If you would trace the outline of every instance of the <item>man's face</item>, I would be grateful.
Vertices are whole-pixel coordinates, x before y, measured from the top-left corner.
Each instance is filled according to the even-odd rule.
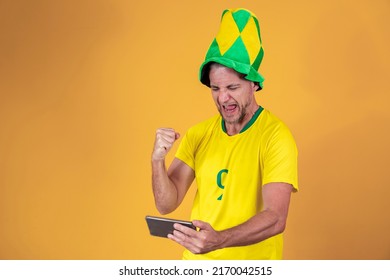
[[[258,87],[253,82],[246,80],[238,73],[234,70],[223,66],[214,64],[210,69],[209,75],[210,81],[210,86],[213,98],[217,106],[218,110],[227,124],[235,125],[236,124],[245,124],[252,116],[251,106],[254,104],[254,93]]]

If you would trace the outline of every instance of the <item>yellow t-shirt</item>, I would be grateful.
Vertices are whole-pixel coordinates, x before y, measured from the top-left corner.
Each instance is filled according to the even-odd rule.
[[[242,224],[263,209],[261,186],[271,182],[284,182],[293,185],[294,189],[298,191],[297,176],[297,149],[294,139],[286,125],[268,111],[260,107],[252,119],[240,133],[230,137],[224,130],[224,124],[221,116],[216,116],[190,128],[180,143],[176,156],[195,171],[197,190],[192,210],[191,220],[200,220],[210,223],[215,230],[222,230]],[[183,259],[282,259],[283,237],[279,234],[261,242],[247,246],[225,248],[205,254],[193,254],[187,250],[183,253]]]

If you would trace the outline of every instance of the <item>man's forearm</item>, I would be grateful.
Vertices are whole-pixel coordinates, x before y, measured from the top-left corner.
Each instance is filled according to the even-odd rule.
[[[226,238],[226,242],[222,245],[228,247],[248,245],[260,242],[273,236],[282,233],[285,229],[292,187],[290,184],[284,183],[270,183],[263,186],[263,192],[264,210],[260,212],[242,224],[227,230],[221,232],[222,236]]]
[[[177,190],[175,186],[170,179],[167,173],[165,165],[165,160],[152,160],[152,184],[155,202],[157,210],[162,214],[167,214],[171,212],[176,209],[177,205]]]
[[[245,246],[257,243],[283,232],[285,227],[285,221],[280,220],[277,214],[271,211],[268,210],[261,212],[244,223],[235,227],[219,232],[222,234],[224,242],[221,245],[222,248],[227,247]]]

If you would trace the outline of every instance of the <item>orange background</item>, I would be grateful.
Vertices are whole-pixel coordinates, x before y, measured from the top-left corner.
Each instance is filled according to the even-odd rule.
[[[198,70],[209,45],[217,32],[221,13],[225,8],[244,7],[253,11],[259,18],[265,54],[260,71],[266,78],[264,90],[257,94],[258,102],[286,122],[294,134],[300,151],[299,166],[300,193],[293,195],[285,238],[285,259],[390,259],[390,185],[388,177],[390,152],[389,114],[390,90],[390,4],[388,0],[328,1],[228,1],[119,1],[86,0],[78,1],[0,1],[0,259],[179,259],[183,248],[167,240],[150,236],[143,216],[158,214],[154,206],[151,185],[150,157],[156,128],[163,126],[173,127],[183,133],[192,125],[216,113],[209,91],[197,81]],[[192,189],[182,206],[168,217],[188,219],[194,190]],[[172,160],[176,145],[167,161]]]

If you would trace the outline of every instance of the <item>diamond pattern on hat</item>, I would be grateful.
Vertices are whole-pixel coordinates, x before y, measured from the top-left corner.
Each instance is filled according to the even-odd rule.
[[[251,16],[251,14],[249,11],[242,9],[235,9],[237,10],[232,10],[233,14],[232,14],[238,28],[241,33],[243,29],[244,29],[248,21]]]
[[[230,49],[225,53],[224,57],[233,59],[234,60],[235,59],[237,55],[235,54],[240,53],[240,62],[249,66],[248,67],[249,69],[250,62],[250,58],[248,53],[246,50],[245,45],[242,39],[242,37],[238,37],[237,39]]]
[[[224,14],[221,22],[221,26],[219,32],[215,38],[218,44],[221,55],[223,56],[235,42],[236,40],[240,35],[240,33],[235,21],[230,11],[229,11]]]
[[[244,43],[246,49],[248,53],[250,60],[250,64],[253,64],[257,57],[261,48],[261,44],[260,40],[258,36],[254,36],[252,35],[258,33],[257,25],[256,24],[253,18],[249,18],[249,19],[245,27],[241,33],[241,37]]]
[[[221,55],[224,56],[230,48],[237,43],[237,40],[240,36],[243,43],[241,51],[246,50],[249,57],[249,63],[252,64],[256,59],[261,48],[261,44],[259,36],[253,36],[253,34],[258,34],[258,27],[250,13],[244,10],[233,11],[233,12],[229,10],[223,14],[222,18],[219,32],[215,38],[218,44]]]

